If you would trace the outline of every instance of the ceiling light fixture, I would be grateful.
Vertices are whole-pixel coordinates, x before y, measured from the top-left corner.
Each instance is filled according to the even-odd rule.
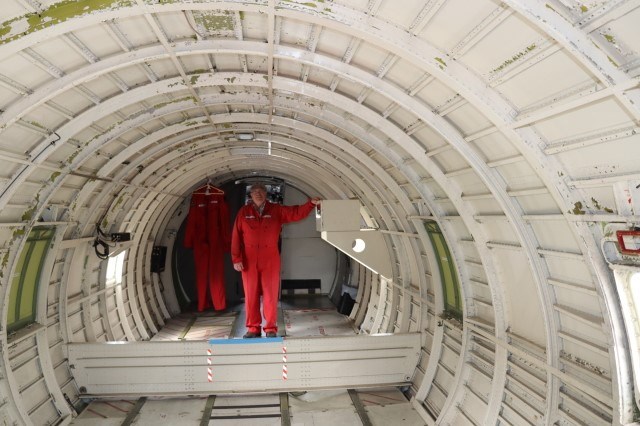
[[[236,135],[239,140],[253,140],[254,138],[254,134],[252,133],[238,133]]]

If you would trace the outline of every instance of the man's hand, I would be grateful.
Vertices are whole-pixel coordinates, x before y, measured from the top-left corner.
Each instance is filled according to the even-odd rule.
[[[239,263],[234,263],[233,266],[236,271],[242,271],[244,269],[243,264],[242,262],[237,262]]]
[[[312,200],[310,200],[312,204],[317,205],[321,203],[321,199],[316,197],[312,198],[310,199]]]

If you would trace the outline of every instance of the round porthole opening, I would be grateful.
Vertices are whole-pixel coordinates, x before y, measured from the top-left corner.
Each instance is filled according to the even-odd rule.
[[[353,241],[352,246],[353,251],[360,253],[365,250],[366,245],[364,241],[364,240],[358,238]]]

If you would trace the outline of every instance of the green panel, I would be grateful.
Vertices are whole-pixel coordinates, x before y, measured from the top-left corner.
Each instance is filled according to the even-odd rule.
[[[35,305],[37,293],[38,281],[41,272],[42,262],[46,253],[49,243],[48,241],[34,241],[29,264],[29,265],[26,269],[22,289],[20,309],[20,316],[17,320],[23,320],[31,318],[35,318]]]
[[[29,235],[17,263],[11,286],[7,320],[7,327],[9,332],[13,332],[35,321],[38,289],[43,267],[55,229],[34,229]]]
[[[17,302],[18,298],[18,294],[20,289],[20,285],[24,263],[26,256],[22,255],[19,259],[14,274],[11,286],[9,302],[7,319],[7,323],[9,326],[16,321],[16,316],[18,304]],[[28,248],[26,245],[23,253],[26,253]]]
[[[442,233],[437,223],[432,221],[426,221],[424,224],[437,257],[440,274],[443,288],[445,312],[459,319],[462,319],[462,304],[460,288],[456,269],[450,251]]]

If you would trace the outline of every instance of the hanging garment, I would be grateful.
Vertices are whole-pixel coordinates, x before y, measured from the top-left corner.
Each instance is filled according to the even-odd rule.
[[[225,253],[230,251],[229,210],[223,192],[212,186],[206,186],[195,191],[192,195],[183,245],[187,248],[193,248],[194,260],[196,270],[197,306],[198,311],[202,311],[208,308],[213,304],[214,310],[224,310],[226,306],[226,299],[223,262]]]
[[[242,279],[245,296],[246,316],[246,327],[249,332],[261,334],[262,317],[260,311],[260,296],[263,296],[263,312],[265,320],[264,332],[277,332],[277,309],[280,281],[280,254],[278,248],[279,235],[283,224],[304,219],[315,206],[311,201],[299,206],[284,206],[266,201],[261,216],[253,203],[243,206],[238,213],[233,227],[232,234],[231,254],[233,263],[243,262]]]

